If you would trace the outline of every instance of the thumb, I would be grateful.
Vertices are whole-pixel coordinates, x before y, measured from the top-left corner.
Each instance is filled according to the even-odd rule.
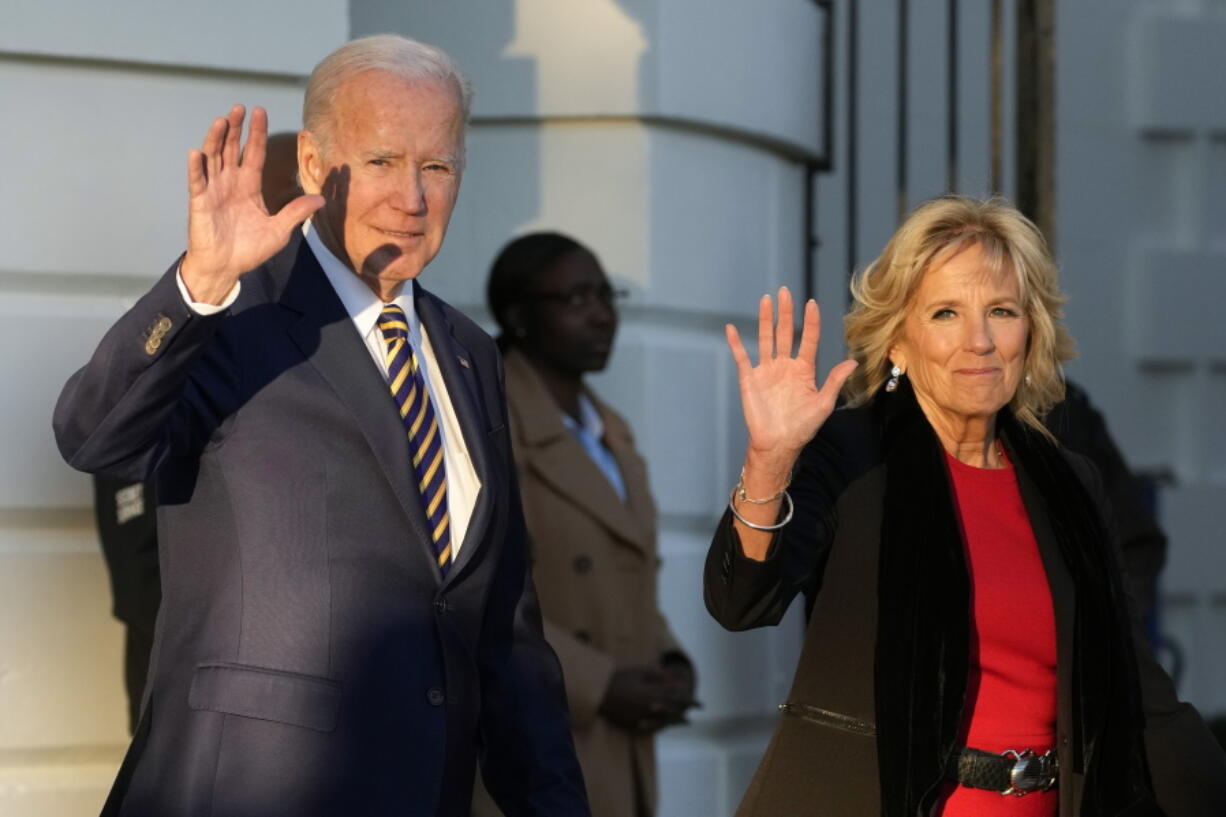
[[[286,204],[274,217],[275,221],[288,232],[294,226],[303,222],[324,205],[325,201],[324,196],[307,194],[300,196]]]
[[[832,397],[837,395],[842,389],[847,380],[858,366],[858,361],[849,359],[841,362],[831,369],[820,391],[825,394],[829,389]]]

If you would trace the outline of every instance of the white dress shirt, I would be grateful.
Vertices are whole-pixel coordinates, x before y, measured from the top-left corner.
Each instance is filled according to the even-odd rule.
[[[459,553],[481,486],[467,451],[458,421],[428,335],[416,315],[412,285],[406,285],[392,302],[401,307],[407,318],[409,340],[417,354],[420,368],[439,420],[447,482],[447,498],[453,563]],[[324,245],[309,219],[302,228],[307,243],[348,313],[374,364],[386,380],[388,375],[383,336],[376,322],[385,303]],[[194,303],[180,275],[178,284],[185,301],[197,314],[213,314],[231,305],[238,296],[242,284],[238,282],[221,305]],[[389,389],[388,400],[393,400]]]

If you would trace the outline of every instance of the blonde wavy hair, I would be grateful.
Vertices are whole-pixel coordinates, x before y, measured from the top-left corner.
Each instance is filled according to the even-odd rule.
[[[1074,356],[1072,340],[1062,322],[1062,305],[1067,298],[1059,291],[1057,270],[1041,232],[1007,200],[996,197],[984,201],[950,194],[917,206],[893,235],[878,258],[851,279],[853,307],[843,320],[849,354],[860,364],[843,389],[851,405],[863,404],[876,394],[890,375],[889,351],[898,339],[924,272],[938,259],[977,243],[993,273],[1009,270],[1017,276],[1023,311],[1030,322],[1023,378],[1009,404],[1017,419],[1046,434],[1040,418],[1065,395],[1062,363]]]

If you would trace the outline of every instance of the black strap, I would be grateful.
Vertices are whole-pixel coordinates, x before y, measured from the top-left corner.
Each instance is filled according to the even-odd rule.
[[[967,787],[1003,793],[1012,789],[1012,773],[1019,760],[1015,757],[988,752],[968,747],[964,747],[951,756],[946,772],[947,779],[955,781]],[[1053,754],[1050,761],[1040,758],[1033,758],[1031,762],[1043,762],[1045,771],[1054,776],[1056,770]]]

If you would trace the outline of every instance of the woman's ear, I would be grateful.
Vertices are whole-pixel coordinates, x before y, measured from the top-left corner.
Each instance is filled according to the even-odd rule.
[[[896,366],[905,373],[907,369],[906,360],[906,356],[898,343],[890,348],[887,357],[887,361],[891,367]]]

